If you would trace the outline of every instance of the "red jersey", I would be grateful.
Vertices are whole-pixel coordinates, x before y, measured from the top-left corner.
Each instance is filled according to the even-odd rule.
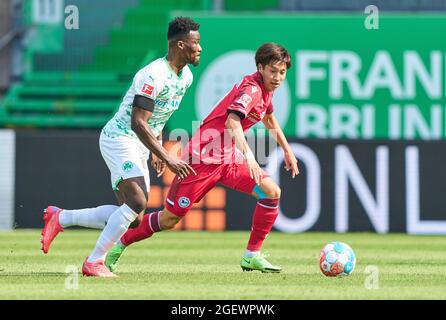
[[[199,129],[193,136],[186,149],[192,157],[192,159],[199,159],[203,162],[214,163],[226,163],[234,159],[235,144],[228,130],[225,130],[225,123],[227,119],[229,111],[234,111],[241,116],[241,125],[244,132],[255,124],[263,119],[264,116],[273,112],[273,106],[272,102],[273,92],[266,91],[263,82],[261,74],[257,72],[251,75],[245,76],[241,82],[233,87],[231,91],[221,100],[217,104],[211,112],[203,121]]]

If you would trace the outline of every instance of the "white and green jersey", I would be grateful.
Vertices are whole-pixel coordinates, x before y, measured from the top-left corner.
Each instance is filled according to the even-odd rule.
[[[187,88],[192,84],[193,78],[192,73],[187,65],[184,67],[179,75],[174,72],[165,57],[156,60],[137,72],[130,88],[127,92],[120,106],[118,111],[110,121],[105,125],[102,131],[107,137],[114,138],[124,136],[134,138],[138,138],[131,128],[131,117],[134,98],[135,95],[141,95],[150,98],[154,101],[154,108],[152,116],[147,123],[155,136],[159,135],[168,120],[173,113],[178,108]]]

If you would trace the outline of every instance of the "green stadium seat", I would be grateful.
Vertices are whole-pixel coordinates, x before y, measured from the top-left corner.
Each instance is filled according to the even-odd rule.
[[[42,128],[64,127],[75,128],[98,128],[103,126],[110,118],[109,116],[93,115],[46,115],[46,116],[31,114],[25,115],[27,116],[10,114],[6,117],[0,117],[0,125],[7,127],[19,127]]]
[[[39,127],[101,128],[110,118],[118,107],[125,92],[129,86],[136,71],[154,59],[166,53],[166,27],[169,21],[171,11],[183,10],[196,11],[212,8],[212,0],[134,0],[127,2],[111,0],[107,4],[108,10],[103,10],[103,4],[88,0],[76,0],[82,14],[81,22],[84,27],[64,39],[65,52],[51,54],[28,52],[27,55],[32,57],[36,68],[24,74],[23,81],[12,86],[0,104],[0,126],[11,127]],[[278,0],[225,0],[226,10],[267,10],[278,6]],[[115,23],[123,11],[122,23]],[[108,37],[104,37],[104,30],[108,30]],[[101,17],[97,16],[96,12],[101,12]],[[86,52],[91,54],[86,58]]]
[[[41,99],[37,100],[31,99],[18,99],[6,105],[6,107],[10,113],[25,112],[36,113],[55,114],[60,113],[64,114],[83,113],[103,113],[108,114],[116,110],[116,100],[107,100],[103,101],[93,100],[83,100],[79,101],[73,100],[71,101],[67,99],[61,100],[45,100]]]

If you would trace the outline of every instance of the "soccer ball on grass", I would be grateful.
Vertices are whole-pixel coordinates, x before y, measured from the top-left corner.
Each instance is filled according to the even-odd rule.
[[[342,242],[330,242],[324,246],[320,253],[319,259],[319,263],[320,269],[324,275],[329,277],[346,276],[350,275],[353,271],[355,267],[356,259],[355,255],[351,247],[346,244]]]

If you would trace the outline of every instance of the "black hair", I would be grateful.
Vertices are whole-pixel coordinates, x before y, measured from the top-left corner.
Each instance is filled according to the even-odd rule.
[[[259,63],[264,67],[272,63],[279,62],[285,62],[288,70],[291,66],[291,57],[288,51],[282,46],[272,42],[263,44],[260,48],[259,46],[255,56],[256,67]]]
[[[198,31],[200,25],[193,20],[193,19],[186,17],[177,17],[169,23],[168,33],[167,37],[169,41],[170,40],[180,39],[188,35],[190,31]]]

